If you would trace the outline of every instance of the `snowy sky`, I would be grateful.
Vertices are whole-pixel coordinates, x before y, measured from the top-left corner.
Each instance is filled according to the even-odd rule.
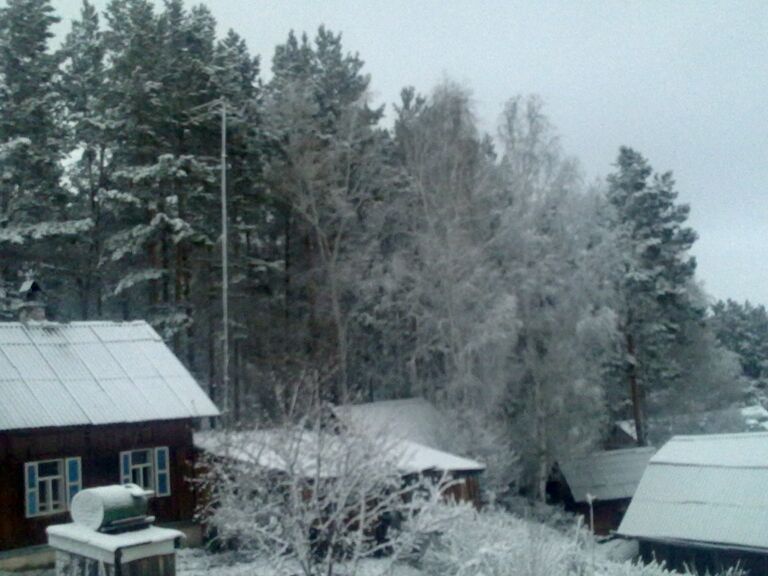
[[[375,99],[380,103],[396,103],[401,87],[411,84],[424,93],[446,76],[467,84],[473,89],[478,117],[485,128],[492,131],[505,100],[518,93],[537,93],[545,99],[549,116],[559,129],[566,151],[580,158],[589,179],[609,173],[620,144],[630,145],[645,155],[657,171],[674,170],[682,200],[692,205],[691,223],[701,236],[693,250],[699,261],[699,276],[712,296],[768,304],[768,1],[633,1],[387,0],[206,0],[222,31],[234,27],[268,66],[276,44],[284,41],[289,29],[312,32],[321,24],[343,33],[346,49],[359,52],[371,76]],[[58,30],[63,34],[79,11],[80,0],[51,0],[63,21]],[[102,9],[108,0],[91,0]]]

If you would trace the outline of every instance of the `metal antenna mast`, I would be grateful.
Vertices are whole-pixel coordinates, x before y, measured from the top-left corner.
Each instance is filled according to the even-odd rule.
[[[222,410],[226,422],[229,418],[229,398],[230,394],[229,385],[229,314],[228,291],[228,224],[227,201],[227,169],[226,165],[227,159],[226,147],[227,139],[227,112],[226,99],[222,99],[221,114],[221,222],[222,234],[221,239],[222,261],[222,304],[223,326],[223,395]]]

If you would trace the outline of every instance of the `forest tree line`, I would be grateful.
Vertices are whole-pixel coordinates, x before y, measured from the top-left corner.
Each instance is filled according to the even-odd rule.
[[[468,88],[446,80],[425,95],[407,86],[387,121],[383,107],[372,106],[363,60],[344,50],[341,35],[322,27],[311,37],[291,33],[275,52],[268,81],[262,78],[261,64],[234,30],[217,39],[215,19],[205,6],[186,7],[183,0],[112,0],[101,14],[86,0],[59,49],[50,48],[56,16],[49,0],[7,0],[0,17],[0,314],[11,320],[22,280],[34,277],[46,290],[50,317],[57,320],[147,319],[219,403],[223,405],[222,368],[220,169],[222,107],[226,104],[230,287],[230,422],[246,423],[275,414],[286,382],[315,380],[324,399],[339,401],[425,396],[455,415],[455,449],[491,462],[506,479],[513,468],[530,491],[541,493],[546,472],[559,455],[600,445],[615,418],[636,418],[641,443],[646,416],[725,407],[761,387],[744,384],[764,377],[768,359],[762,340],[747,352],[728,322],[738,304],[717,304],[713,313],[696,279],[687,206],[679,202],[671,173],[657,173],[635,149],[620,148],[613,172],[600,183],[586,185],[577,161],[565,153],[538,97],[512,96],[501,111],[496,134],[480,131]]]

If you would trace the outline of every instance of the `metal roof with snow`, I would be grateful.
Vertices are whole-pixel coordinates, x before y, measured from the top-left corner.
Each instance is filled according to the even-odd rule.
[[[220,413],[190,374],[153,329],[144,321],[128,322],[75,322],[71,323],[35,322],[24,323],[12,322],[0,323],[0,431],[81,425],[94,425],[215,416]]]
[[[635,448],[596,452],[583,456],[561,461],[559,467],[570,489],[576,503],[587,502],[587,494],[590,494],[598,500],[602,501],[631,498],[634,494],[649,460],[657,450],[652,447]]]
[[[762,433],[729,434],[674,437],[651,459],[638,488],[618,531],[623,536],[664,542],[685,543],[768,552],[768,434]]]
[[[401,476],[429,472],[480,472],[486,468],[482,463],[406,440],[399,440],[382,436],[374,439],[360,436],[319,435],[313,431],[286,428],[267,430],[255,430],[226,433],[218,431],[194,432],[194,443],[196,447],[213,455],[280,471],[290,471],[309,477],[335,477],[349,465],[349,452],[363,449],[379,458],[382,463],[389,463]]]

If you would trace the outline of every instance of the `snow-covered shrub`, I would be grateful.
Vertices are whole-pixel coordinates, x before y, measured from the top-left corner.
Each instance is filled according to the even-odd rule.
[[[312,417],[279,429],[241,431],[200,438],[210,456],[205,464],[202,485],[210,500],[200,514],[207,524],[214,529],[218,543],[241,550],[252,550],[267,558],[277,574],[302,572],[306,576],[344,572],[354,574],[359,560],[385,554],[393,560],[412,554],[423,541],[426,533],[435,530],[436,520],[427,515],[418,520],[422,512],[438,504],[440,493],[450,484],[439,479],[413,478],[403,481],[397,466],[397,445],[384,438],[374,438],[329,428],[322,419]]]
[[[622,563],[608,561],[597,552],[595,538],[578,522],[572,522],[569,531],[558,530],[529,519],[523,519],[501,510],[477,511],[468,506],[443,505],[439,524],[440,535],[424,553],[419,565],[425,574],[433,576],[670,576],[679,575],[658,564]],[[740,576],[739,570],[730,570],[721,576]],[[430,516],[438,518],[437,514],[431,511]]]
[[[445,523],[439,540],[425,552],[421,566],[427,574],[445,576],[513,576],[552,576],[560,574],[585,574],[588,567],[583,544],[584,533],[575,524],[571,536],[566,536],[546,526],[533,522],[523,520],[505,512],[494,510],[479,512],[467,507],[454,507],[461,514],[455,514],[451,523]]]

